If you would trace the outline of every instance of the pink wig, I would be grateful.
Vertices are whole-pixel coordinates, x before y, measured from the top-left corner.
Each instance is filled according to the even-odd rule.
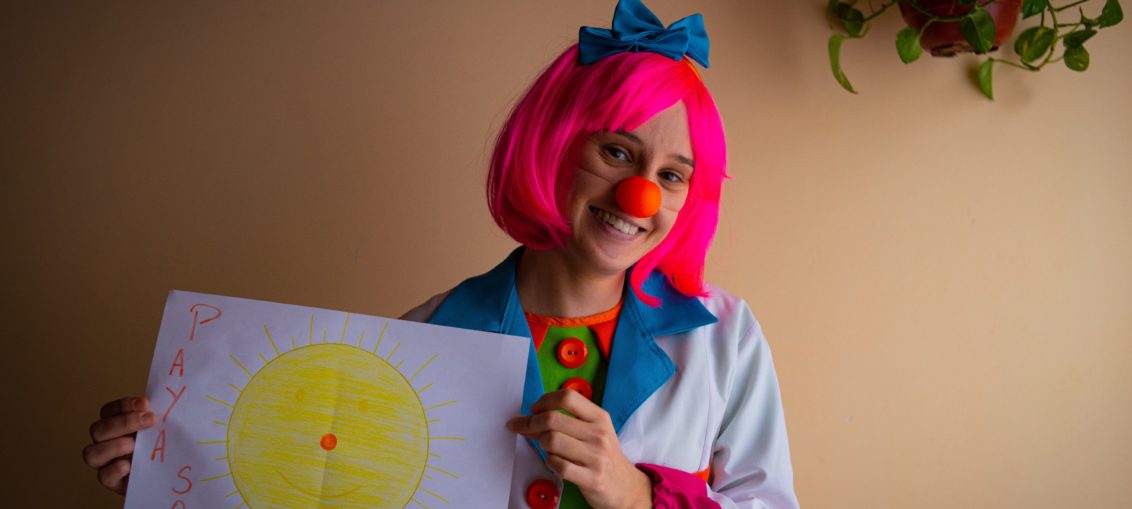
[[[487,179],[488,206],[495,221],[510,237],[534,250],[561,247],[573,234],[559,204],[564,203],[572,177],[564,170],[575,142],[598,131],[632,130],[679,101],[686,106],[695,169],[691,177],[688,196],[671,231],[662,242],[634,265],[629,282],[643,302],[656,307],[660,300],[644,293],[641,286],[653,269],[659,269],[679,292],[688,296],[706,295],[703,283],[704,260],[717,227],[722,179],[727,178],[724,134],[719,114],[707,89],[688,60],[678,61],[650,52],[621,52],[588,65],[579,64],[576,44],[559,56],[539,77],[514,108],[498,136]]]

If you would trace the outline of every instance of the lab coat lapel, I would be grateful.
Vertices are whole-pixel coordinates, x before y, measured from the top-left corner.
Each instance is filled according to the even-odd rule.
[[[677,334],[718,321],[697,298],[684,296],[674,289],[662,274],[655,272],[648,277],[643,285],[645,292],[662,300],[662,305],[654,308],[640,301],[631,287],[627,285],[624,291],[624,302],[612,344],[611,356],[606,378],[602,406],[610,415],[615,430],[619,435],[623,425],[636,409],[675,373],[676,365],[656,343],[653,337]]]
[[[518,247],[504,261],[487,273],[466,280],[456,287],[435,312],[428,323],[531,338],[531,333],[519,301],[515,285],[516,270],[523,247]],[[537,357],[532,341],[529,348],[521,409],[522,415],[529,415],[531,406],[543,393],[543,385],[537,361]]]

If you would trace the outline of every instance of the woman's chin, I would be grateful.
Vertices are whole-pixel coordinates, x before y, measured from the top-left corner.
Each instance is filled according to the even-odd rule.
[[[649,246],[649,232],[641,232],[631,237],[599,221],[595,221],[591,218],[576,230],[574,254],[579,258],[579,265],[587,267],[604,274],[618,274],[623,273],[644,256],[653,246]]]
[[[619,245],[622,243],[591,243],[583,248],[580,253],[585,259],[581,261],[586,265],[601,273],[612,274],[618,274],[626,271],[644,255],[637,246]]]

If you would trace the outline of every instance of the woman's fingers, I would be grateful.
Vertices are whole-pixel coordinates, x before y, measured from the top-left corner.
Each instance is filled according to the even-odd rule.
[[[114,460],[118,458],[130,456],[134,450],[135,444],[135,438],[132,436],[123,436],[109,440],[92,444],[84,448],[83,453],[84,462],[89,466],[98,469],[106,466]]]
[[[571,482],[579,486],[588,486],[592,477],[592,473],[584,467],[558,455],[548,453],[546,461],[547,466],[557,475],[564,480]]]
[[[93,443],[83,448],[83,459],[86,464],[98,470],[97,475],[99,482],[105,487],[121,495],[125,494],[132,455],[135,445],[135,432],[150,427],[156,422],[154,414],[148,411],[149,407],[148,401],[141,397],[126,397],[109,402],[102,406],[99,413],[100,419],[92,423],[89,430]]]
[[[590,438],[593,434],[588,424],[576,418],[557,411],[551,410],[529,416],[522,416],[511,419],[507,424],[512,431],[534,438],[551,431],[558,431],[582,440]]]
[[[101,419],[91,424],[90,431],[91,438],[95,442],[102,442],[134,433],[140,430],[148,428],[154,424],[154,413],[148,412],[131,412]]]
[[[642,479],[648,485],[648,479],[623,454],[609,414],[580,393],[570,390],[561,390],[545,394],[531,406],[532,415],[515,417],[507,422],[507,427],[512,431],[537,438],[542,449],[546,451],[546,465],[560,477],[577,485],[587,499],[601,501],[596,507],[619,505],[624,497],[619,490]],[[649,500],[647,491],[641,500]]]
[[[100,483],[107,488],[119,494],[124,495],[126,490],[127,478],[130,471],[130,460],[126,458],[119,458],[99,470],[97,475]]]
[[[104,419],[129,412],[140,412],[148,410],[148,401],[143,397],[130,396],[106,403],[100,410],[100,418]]]
[[[549,454],[555,454],[579,465],[585,466],[593,464],[595,459],[595,450],[579,439],[558,431],[550,431],[539,436],[537,440],[541,447]]]
[[[607,412],[587,398],[576,391],[567,389],[563,389],[545,394],[533,404],[531,410],[532,414],[561,409],[565,410],[581,420],[592,423],[611,423]]]

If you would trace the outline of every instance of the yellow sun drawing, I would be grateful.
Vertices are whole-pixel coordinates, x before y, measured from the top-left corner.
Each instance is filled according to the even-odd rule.
[[[364,330],[355,345],[345,342],[347,316],[340,342],[327,342],[324,329],[321,342],[315,342],[312,314],[308,344],[296,346],[292,336],[292,349],[282,353],[265,325],[263,330],[275,354],[271,360],[261,355],[264,365],[253,373],[233,355],[231,359],[250,378],[244,387],[231,386],[239,395],[234,403],[209,395],[205,397],[230,409],[228,422],[213,421],[227,429],[227,440],[207,441],[200,444],[225,444],[227,455],[214,459],[227,462],[228,472],[203,479],[208,482],[230,476],[235,488],[227,497],[239,494],[243,501],[237,507],[261,508],[374,507],[380,508],[429,507],[426,503],[449,503],[445,497],[422,486],[423,479],[432,479],[426,469],[455,478],[459,476],[428,463],[440,455],[430,452],[431,440],[463,440],[459,437],[431,437],[428,411],[457,402],[448,401],[424,407],[419,395],[432,384],[415,389],[412,382],[438,355],[432,356],[407,377],[389,361],[400,346],[399,341],[384,358],[378,354],[385,327],[372,351],[361,348]]]

